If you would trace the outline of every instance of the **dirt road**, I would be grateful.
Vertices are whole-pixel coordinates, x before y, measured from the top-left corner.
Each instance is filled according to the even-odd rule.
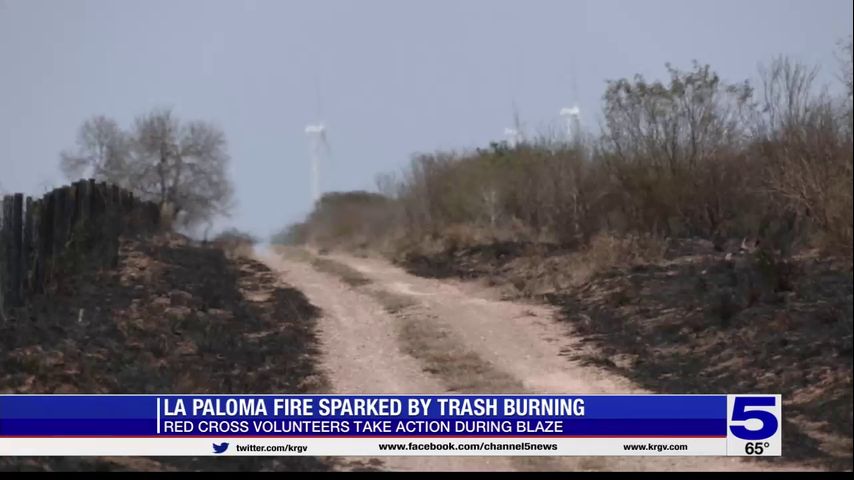
[[[415,277],[382,260],[336,255],[317,257],[297,250],[281,253],[263,251],[256,254],[290,284],[303,291],[312,303],[323,310],[319,334],[323,351],[322,366],[334,393],[639,393],[643,391],[623,377],[573,361],[573,353],[582,346],[562,325],[554,320],[554,312],[547,306],[501,301],[493,290],[473,284]],[[344,468],[358,468],[365,465],[394,470],[757,470],[798,467],[777,462],[744,461],[733,458],[712,458],[514,457],[389,457],[354,460]]]

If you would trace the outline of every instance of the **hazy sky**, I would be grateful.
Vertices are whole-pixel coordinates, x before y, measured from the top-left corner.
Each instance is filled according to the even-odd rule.
[[[375,174],[402,168],[413,152],[481,146],[503,138],[503,130],[512,123],[513,102],[531,131],[555,122],[559,108],[572,102],[574,75],[585,124],[596,125],[605,80],[643,73],[649,78],[663,77],[665,61],[687,68],[693,58],[712,65],[726,80],[741,80],[755,75],[757,64],[781,52],[824,68],[823,81],[831,82],[836,69],[835,42],[852,32],[852,0],[314,0],[225,1],[221,0],[0,0],[0,190],[36,193],[63,182],[57,166],[58,151],[72,146],[78,125],[92,114],[106,114],[129,126],[133,117],[154,107],[170,106],[182,118],[211,120],[227,132],[238,201],[232,218],[219,225],[233,225],[264,236],[310,210],[308,147],[303,126],[321,118],[327,123],[332,151],[331,165],[323,165],[323,189],[373,189]]]

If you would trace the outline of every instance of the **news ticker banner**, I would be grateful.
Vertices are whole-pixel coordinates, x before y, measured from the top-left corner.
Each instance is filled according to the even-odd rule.
[[[781,456],[781,396],[773,395],[0,395],[0,456],[138,456],[263,455],[346,456],[504,455],[529,456]]]

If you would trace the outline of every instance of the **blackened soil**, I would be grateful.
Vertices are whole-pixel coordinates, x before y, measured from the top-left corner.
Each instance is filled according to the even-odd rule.
[[[317,340],[312,330],[318,311],[299,291],[277,282],[277,277],[263,265],[250,259],[228,259],[220,250],[195,244],[174,234],[149,241],[123,240],[118,269],[80,272],[13,313],[5,324],[0,324],[0,393],[316,393],[324,389],[323,377],[314,368]],[[0,458],[0,470],[219,470],[242,471],[271,470],[305,471],[328,470],[329,464],[320,458],[298,457],[221,458],[217,457],[113,458],[5,458]]]

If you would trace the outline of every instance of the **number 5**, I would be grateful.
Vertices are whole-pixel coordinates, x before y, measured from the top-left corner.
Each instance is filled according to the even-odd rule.
[[[731,421],[743,421],[756,419],[762,422],[762,427],[757,430],[752,430],[740,425],[736,425],[730,426],[730,431],[737,437],[744,440],[761,440],[771,437],[778,429],[778,421],[773,413],[763,410],[746,410],[747,407],[762,407],[775,406],[776,400],[774,397],[736,397],[734,400],[733,411]]]

